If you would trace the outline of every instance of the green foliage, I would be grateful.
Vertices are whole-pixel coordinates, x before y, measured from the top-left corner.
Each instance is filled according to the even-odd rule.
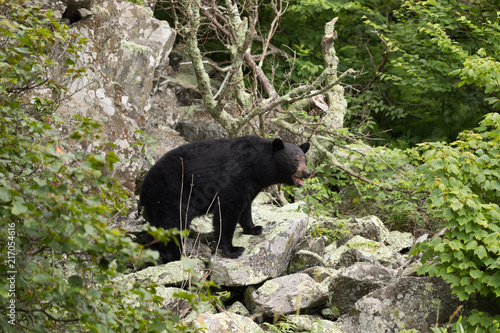
[[[81,151],[74,151],[75,146],[87,146],[97,141],[100,135],[100,124],[92,119],[77,117],[74,127],[63,139],[54,113],[63,92],[60,81],[78,76],[84,69],[75,67],[78,49],[85,41],[77,36],[71,35],[68,28],[55,20],[52,12],[35,7],[21,7],[16,1],[1,6],[1,12],[7,19],[0,21],[0,154],[0,251],[6,260],[0,261],[0,327],[3,332],[61,332],[74,331],[97,332],[177,332],[179,327],[179,318],[161,308],[163,299],[156,294],[156,286],[145,284],[126,285],[116,279],[130,263],[155,262],[159,253],[149,250],[145,251],[122,232],[107,226],[113,217],[126,212],[134,203],[118,181],[109,175],[120,159],[111,149],[111,145],[102,145],[103,154],[91,154]],[[55,56],[65,62],[64,73],[58,73]],[[199,291],[205,288],[205,284],[195,284]]]
[[[4,107],[21,108],[31,115],[39,117],[47,114],[57,108],[57,100],[43,96],[35,96],[30,103],[19,103],[27,92],[33,89],[43,87],[51,91],[56,99],[61,96],[62,85],[55,82],[54,78],[57,77],[59,83],[78,77],[85,70],[75,66],[76,50],[86,41],[71,34],[68,29],[57,21],[51,11],[44,11],[36,7],[24,8],[14,3],[2,6],[2,15],[9,18],[0,25],[0,34],[2,47],[0,53],[0,96],[6,96],[0,99]],[[56,64],[54,59],[64,56],[66,67],[64,73],[56,73]]]
[[[306,202],[302,209],[309,214],[329,216],[349,215],[362,216],[371,215],[384,216],[384,221],[391,229],[404,230],[414,232],[420,229],[428,229],[437,221],[429,215],[428,210],[424,203],[426,197],[424,193],[415,193],[414,190],[417,186],[418,179],[414,171],[416,160],[418,153],[413,149],[403,150],[353,145],[337,156],[340,163],[348,167],[361,177],[370,180],[374,183],[368,183],[358,178],[348,176],[342,171],[325,164],[315,168],[316,176],[308,180],[302,188],[288,188],[295,196]]]
[[[309,81],[320,71],[324,63],[321,47],[325,23],[338,16],[336,27],[338,35],[335,45],[341,71],[351,68],[361,71],[365,74],[355,80],[347,79],[346,97],[349,103],[349,112],[345,118],[350,127],[364,133],[377,133],[390,130],[380,136],[395,147],[406,148],[423,141],[453,140],[460,130],[475,126],[483,115],[494,110],[498,99],[499,54],[498,49],[500,38],[498,12],[500,8],[492,2],[485,4],[479,1],[467,2],[457,0],[435,1],[313,1],[295,0],[289,2],[288,10],[280,21],[281,28],[271,41],[290,53],[295,52],[296,58],[287,62],[294,62],[295,71],[290,78],[285,72],[292,68],[278,59],[272,59],[280,64],[273,67],[277,77],[274,82],[277,87],[282,87],[283,81],[289,80],[291,84]],[[265,12],[261,15],[263,28],[273,15],[266,16]]]
[[[472,310],[470,316],[463,322],[464,318],[459,317],[457,321],[452,324],[448,324],[439,328],[435,327],[431,327],[432,332],[437,333],[478,333],[495,332],[499,332],[500,328],[500,316],[496,316],[493,318],[477,310]],[[408,330],[404,328],[397,333],[420,333],[420,331],[413,329]]]
[[[327,243],[331,243],[337,240],[342,239],[346,232],[345,229],[339,228],[334,229],[323,227],[321,227],[317,225],[315,228],[311,228],[308,232],[308,234],[312,235],[314,237],[321,237],[326,236],[327,238]]]
[[[479,333],[494,332],[500,332],[500,315],[495,315],[497,316],[492,317],[485,313],[474,309],[471,312],[470,316],[466,318],[466,320],[463,326],[464,329],[463,332],[475,332]]]
[[[429,191],[428,205],[434,209],[434,214],[445,221],[445,225],[448,229],[443,239],[437,238],[431,241],[417,244],[413,253],[423,253],[422,262],[427,263],[421,267],[419,272],[442,277],[450,283],[453,292],[462,300],[466,300],[476,293],[497,301],[500,299],[500,212],[500,165],[498,159],[500,147],[500,114],[495,113],[487,115],[475,130],[461,132],[458,140],[450,144],[436,143],[426,143],[421,145],[420,149],[423,153],[424,164],[417,169],[417,173],[421,175],[423,185],[420,190]],[[480,315],[477,312],[475,317],[469,317],[469,323],[473,326],[486,328],[483,320],[473,320]]]
[[[296,332],[296,325],[289,323],[286,321],[278,321],[278,322],[274,324],[268,323],[267,322],[263,323],[267,328],[269,332],[282,333],[287,333]]]
[[[455,34],[449,31],[450,27],[438,23],[442,12],[439,8],[443,4],[429,1],[426,3],[410,7],[412,12],[423,12],[434,19],[419,30],[431,37],[432,42],[438,46],[440,50],[451,54],[462,63],[462,67],[448,74],[460,77],[459,88],[464,85],[474,85],[484,89],[487,101],[496,109],[500,108],[499,100],[500,92],[498,85],[500,78],[500,49],[498,45],[500,38],[499,30],[500,26],[500,17],[494,6],[479,7],[462,5],[460,9],[464,11],[456,11],[455,3],[450,1],[443,6],[444,10],[456,13],[449,25],[461,27],[461,30],[473,36],[473,40],[468,43],[457,43]]]
[[[303,187],[292,187],[288,186],[284,187],[284,191],[292,195],[296,198],[305,199],[306,205],[301,206],[301,209],[306,213],[315,216],[320,216],[324,215],[328,216],[333,214],[336,210],[337,205],[341,203],[341,197],[335,190],[335,189],[345,185],[346,181],[343,177],[342,173],[339,172],[325,163],[315,167],[316,174],[314,178],[308,179]]]
[[[495,6],[482,6],[479,2],[465,3],[455,0],[445,1],[402,1],[400,7],[395,9],[383,25],[367,15],[365,23],[376,29],[390,52],[386,65],[377,75],[377,80],[369,90],[384,97],[385,104],[398,105],[404,109],[403,117],[393,118],[390,113],[374,116],[379,124],[387,123],[392,130],[392,136],[405,135],[409,127],[414,141],[441,140],[450,140],[455,137],[460,129],[473,127],[483,115],[492,110],[483,102],[490,92],[471,86],[464,86],[450,76],[462,72],[464,60],[482,48],[494,53],[496,48],[486,35],[497,41],[499,37],[497,23],[488,19],[497,16]]]

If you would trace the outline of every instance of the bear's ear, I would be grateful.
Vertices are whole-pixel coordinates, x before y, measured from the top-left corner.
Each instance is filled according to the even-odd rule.
[[[272,141],[272,145],[273,151],[277,151],[283,149],[284,149],[284,144],[282,140],[278,138],[277,138]]]
[[[310,143],[308,142],[305,143],[299,146],[302,150],[303,150],[304,154],[308,152],[306,151],[308,151],[310,147]]]

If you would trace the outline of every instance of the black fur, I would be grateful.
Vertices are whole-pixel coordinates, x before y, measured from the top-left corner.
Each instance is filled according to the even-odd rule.
[[[311,174],[306,165],[305,154],[309,148],[309,142],[299,146],[283,142],[279,139],[270,140],[252,136],[244,136],[239,138],[214,140],[192,143],[174,149],[163,156],[157,162],[148,172],[141,185],[140,205],[144,210],[144,215],[151,225],[166,229],[175,228],[186,229],[193,218],[208,213],[214,214],[213,223],[216,240],[220,238],[220,247],[226,257],[235,258],[241,255],[245,248],[232,246],[232,239],[237,223],[241,225],[245,233],[256,235],[262,233],[262,227],[253,225],[251,211],[251,203],[260,191],[271,185],[281,183],[292,185],[302,183],[301,179],[306,178]],[[173,241],[154,247],[159,250],[163,263],[180,259],[181,249]]]

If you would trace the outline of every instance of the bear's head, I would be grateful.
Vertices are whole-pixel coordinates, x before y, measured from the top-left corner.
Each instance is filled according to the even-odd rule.
[[[288,185],[295,185],[302,186],[304,183],[304,179],[309,178],[311,173],[307,166],[307,163],[305,153],[310,149],[310,144],[307,142],[299,146],[289,143],[285,143],[280,139],[277,138],[272,141],[272,145],[275,158],[276,166],[279,176],[282,180],[282,182]]]

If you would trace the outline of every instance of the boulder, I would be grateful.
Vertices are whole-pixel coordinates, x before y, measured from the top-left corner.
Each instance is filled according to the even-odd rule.
[[[358,235],[356,235],[343,245],[337,248],[335,242],[325,248],[324,260],[332,267],[345,267],[353,264],[353,258],[359,258],[360,261],[374,263],[378,262],[384,266],[392,268],[397,268],[408,262],[402,255],[381,243],[376,241],[370,240]]]
[[[305,236],[308,218],[306,214],[265,206],[257,206],[253,211],[254,224],[263,226],[264,230],[260,236],[242,234],[242,229],[238,227],[233,238],[233,245],[246,247],[244,253],[238,258],[234,259],[226,258],[217,255],[210,257],[209,268],[212,273],[210,277],[212,281],[222,286],[234,287],[254,285],[278,276],[285,272],[293,250],[297,243]]]
[[[361,218],[356,218],[354,217],[346,221],[341,226],[348,231],[344,236],[341,241],[337,242],[340,246],[355,236],[361,236],[367,239],[383,243],[395,251],[399,252],[406,249],[410,249],[415,243],[415,239],[412,234],[396,231],[389,231],[378,217],[374,216],[368,216]]]
[[[344,223],[344,228],[349,231],[344,238],[344,242],[357,235],[370,240],[378,242],[383,242],[389,233],[389,231],[378,217],[374,216],[365,216],[367,217],[359,218],[353,217]]]
[[[309,315],[286,315],[286,322],[295,326],[294,331],[305,332],[337,333],[348,333],[342,326],[334,322],[317,317]]]
[[[329,267],[325,267],[317,266],[319,267],[315,267],[309,268],[301,272],[307,274],[316,281],[322,283],[326,283],[338,274],[339,274],[339,270]]]
[[[356,248],[350,248],[343,252],[340,256],[338,264],[342,267],[349,267],[359,262],[368,263],[375,265],[380,264],[375,256],[364,253]]]
[[[299,312],[303,310],[322,306],[326,304],[328,295],[328,289],[326,284],[322,284],[315,281],[308,275],[304,273],[298,273],[289,275],[266,281],[260,288],[256,289],[249,287],[245,293],[246,304],[253,314],[261,314],[266,317],[277,316],[290,313]]]
[[[416,242],[415,237],[411,234],[406,232],[392,231],[388,233],[383,241],[385,245],[397,252],[401,252],[405,251],[408,252],[413,246]]]
[[[186,314],[190,308],[190,304],[186,299],[175,296],[173,294],[183,293],[187,292],[185,290],[180,288],[173,287],[155,286],[156,291],[156,295],[163,298],[162,307],[176,315],[182,316]]]
[[[88,43],[82,46],[76,66],[87,68],[79,78],[65,81],[65,76],[59,76],[61,84],[67,88],[66,96],[61,100],[58,112],[62,120],[60,127],[61,132],[66,133],[71,132],[75,122],[75,115],[96,119],[103,124],[101,128],[101,135],[91,143],[72,143],[71,150],[98,153],[111,150],[120,157],[125,158],[115,169],[113,176],[121,180],[123,185],[133,192],[134,179],[145,163],[141,147],[134,146],[134,142],[139,140],[136,131],[144,128],[147,111],[150,107],[149,101],[155,72],[159,67],[168,63],[168,55],[172,49],[176,34],[166,21],[161,21],[154,18],[151,10],[127,1],[96,1],[91,9],[93,14],[70,25],[71,32],[87,39]],[[164,133],[174,138],[168,141],[172,147],[183,142],[176,133]],[[62,16],[61,2],[51,2],[48,6],[55,9],[58,14]],[[61,57],[60,69],[65,68],[65,57]],[[114,147],[107,147],[106,142],[112,143]]]
[[[415,329],[421,332],[430,332],[435,325],[441,326],[449,321],[450,315],[460,306],[460,302],[452,295],[449,285],[442,278],[419,277],[403,277],[396,280],[384,288],[378,289],[360,299],[354,306],[348,314],[340,318],[338,322],[349,332],[355,333],[374,332],[397,332],[404,328],[408,330]]]
[[[197,325],[197,321],[199,318],[204,316],[208,318],[212,318],[212,316],[216,315],[217,311],[214,305],[209,302],[205,302],[201,301],[197,304],[196,308],[192,311],[185,317],[182,320],[184,324],[190,327],[198,327]],[[216,332],[218,331],[213,331]]]
[[[226,131],[217,123],[213,119],[210,115],[197,112],[195,115],[188,119],[183,119],[178,122],[175,128],[187,141],[192,142],[200,141],[223,138],[227,137]]]
[[[262,331],[259,326],[249,318],[232,312],[223,312],[218,314],[204,313],[193,321],[193,325],[195,329],[203,330],[203,332],[210,333],[217,333],[221,332],[234,333],[245,333]]]
[[[247,317],[251,316],[249,311],[241,302],[237,301],[236,300],[228,309],[228,311],[234,313]]]
[[[352,266],[347,268],[335,276],[329,283],[329,304],[337,315],[341,315],[347,313],[359,299],[373,291],[389,284],[394,277],[394,271],[385,267],[364,263],[357,263]]]
[[[164,299],[161,303],[153,302],[144,302],[143,296],[128,293],[124,294],[121,301],[124,303],[136,308],[146,308],[151,311],[162,308],[180,317],[185,316],[191,309],[191,305],[187,299],[173,295],[177,293],[190,293],[182,289],[173,287],[155,286],[156,295]]]
[[[184,268],[182,261],[175,261],[162,265],[148,267],[137,272],[120,276],[124,281],[150,284],[153,283],[162,286],[184,286],[193,278],[198,280],[202,279],[205,266],[202,260],[197,260],[192,273]]]
[[[310,236],[307,236],[296,246],[287,271],[289,273],[294,273],[299,272],[305,269],[317,266],[324,266],[325,264],[322,258],[322,255],[325,248],[326,237],[314,237]]]

